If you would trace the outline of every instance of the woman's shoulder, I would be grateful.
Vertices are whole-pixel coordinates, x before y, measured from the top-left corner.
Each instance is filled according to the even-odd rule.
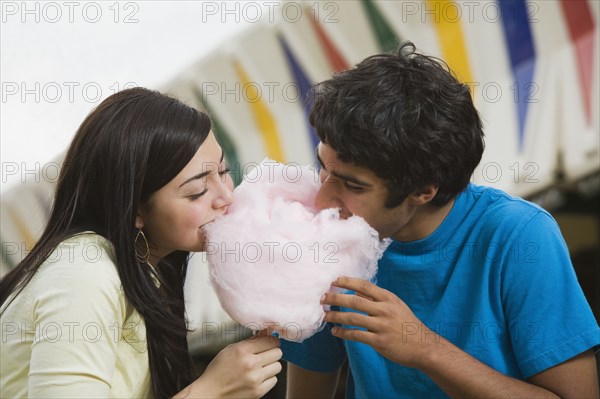
[[[44,320],[53,322],[68,321],[95,322],[99,320],[105,320],[122,322],[127,314],[127,302],[114,259],[114,249],[110,242],[98,234],[85,232],[73,236],[63,240],[40,266],[29,283],[9,306],[3,316],[15,319],[29,320],[33,322]]]
[[[32,282],[34,289],[36,285],[48,286],[48,284],[54,284],[62,286],[72,284],[71,288],[83,290],[98,287],[105,289],[120,290],[121,284],[115,261],[114,247],[107,239],[93,232],[83,232],[70,237],[62,241],[52,252],[49,257],[45,260],[37,271]]]

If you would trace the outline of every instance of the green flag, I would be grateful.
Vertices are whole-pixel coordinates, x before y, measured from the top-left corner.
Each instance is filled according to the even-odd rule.
[[[399,39],[396,35],[391,27],[372,0],[363,0],[362,3],[369,20],[374,33],[376,37],[381,51],[386,52],[396,50],[399,44]]]
[[[211,109],[208,103],[200,89],[194,86],[193,90],[198,100],[204,109],[210,116],[212,123],[212,130],[224,153],[224,157],[231,171],[231,176],[235,186],[237,186],[242,180],[243,165],[240,163],[235,145],[227,133],[225,129]]]

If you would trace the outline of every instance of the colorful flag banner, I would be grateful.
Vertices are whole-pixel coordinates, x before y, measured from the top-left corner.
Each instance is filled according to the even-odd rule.
[[[330,66],[333,72],[340,72],[349,69],[348,63],[339,51],[325,32],[313,10],[311,9],[311,15],[310,20],[321,45],[327,57]]]
[[[535,87],[533,79],[536,55],[531,30],[529,23],[526,4],[525,0],[512,0],[510,1],[499,1],[498,6],[500,10],[503,28],[508,50],[512,72],[515,82],[515,86],[518,111],[518,126],[519,150],[522,150],[525,132],[525,125],[529,103]]]
[[[306,117],[306,124],[312,144],[315,147],[319,144],[320,140],[309,121],[310,105],[308,96],[311,85],[312,85],[302,68],[292,53],[289,47],[283,38],[284,37],[279,36],[279,40],[284,51],[288,64],[298,88]]]
[[[435,16],[432,20],[438,37],[443,59],[462,82],[473,82],[472,74],[467,54],[466,45],[462,30],[461,21],[461,12],[458,4],[450,0],[429,0],[423,5]],[[470,91],[474,92],[472,86]]]
[[[396,50],[398,48],[400,41],[385,18],[379,10],[372,0],[362,0],[365,12],[371,24],[371,27],[379,45],[380,50],[383,52],[388,52]]]
[[[591,117],[592,113],[591,104],[593,72],[594,61],[598,56],[595,52],[595,41],[596,35],[594,35],[596,27],[592,15],[589,3],[584,0],[575,1],[569,0],[560,0],[560,4],[564,14],[569,35],[575,49],[577,66],[579,75],[579,81],[583,98],[583,102],[585,109],[586,123],[591,125]]]
[[[251,82],[247,74],[240,64],[236,61],[235,67],[239,80],[242,86],[242,90],[245,94],[254,119],[258,129],[262,135],[266,151],[268,157],[278,162],[284,163],[285,160],[275,119],[261,97],[255,82]]]
[[[224,153],[224,157],[231,171],[231,176],[235,186],[242,182],[242,165],[239,159],[235,145],[224,127],[221,123],[219,119],[210,107],[201,90],[194,86],[193,89],[198,101],[209,115],[212,122],[212,130]]]

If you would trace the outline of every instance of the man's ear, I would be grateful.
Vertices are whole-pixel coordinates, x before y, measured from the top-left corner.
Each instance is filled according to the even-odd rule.
[[[431,201],[436,195],[438,191],[439,187],[435,185],[426,185],[417,190],[410,195],[411,202],[415,205],[423,205]]]

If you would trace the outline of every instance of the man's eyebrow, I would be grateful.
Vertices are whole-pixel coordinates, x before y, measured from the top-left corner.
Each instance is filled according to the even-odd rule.
[[[371,187],[372,185],[356,178],[352,176],[349,176],[338,172],[332,171],[327,172],[338,178],[342,180],[346,181],[362,186],[367,187]],[[318,149],[317,147],[316,155],[318,160],[320,164],[323,169],[327,170],[324,163],[323,162],[318,153]]]
[[[212,172],[210,171],[207,171],[200,173],[188,179],[179,186],[180,189],[183,185],[184,185],[194,180],[200,179],[210,174]],[[224,157],[224,152],[222,149],[222,154],[219,163],[220,163],[223,161]]]

